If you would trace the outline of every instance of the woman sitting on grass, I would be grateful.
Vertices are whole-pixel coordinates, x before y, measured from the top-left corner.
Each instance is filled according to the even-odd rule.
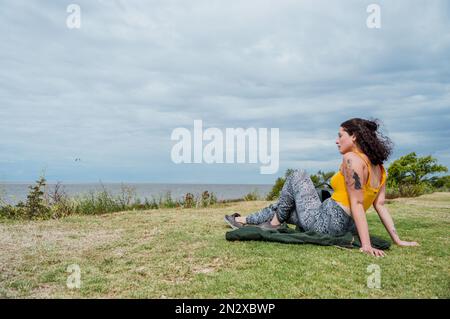
[[[402,241],[397,233],[392,219],[385,205],[385,189],[386,173],[383,164],[392,152],[392,144],[390,140],[379,132],[379,126],[377,122],[357,118],[353,118],[341,124],[336,141],[339,151],[343,156],[343,161],[339,171],[331,178],[331,185],[334,191],[332,197],[327,199],[322,203],[310,178],[304,170],[296,170],[287,177],[278,201],[263,209],[246,217],[242,217],[238,214],[226,215],[224,220],[233,228],[239,228],[248,225],[257,225],[264,229],[278,229],[283,222],[296,225],[305,231],[315,231],[319,233],[338,236],[350,231],[359,235],[362,246],[361,251],[374,256],[384,256],[384,251],[371,247],[367,221],[365,213],[372,204],[392,239],[398,246],[418,246],[417,242]]]

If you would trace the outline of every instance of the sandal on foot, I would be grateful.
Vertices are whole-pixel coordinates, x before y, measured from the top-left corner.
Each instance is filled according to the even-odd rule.
[[[240,217],[241,215],[237,213],[235,213],[231,215],[225,215],[224,220],[231,228],[236,229],[244,227],[244,224],[236,221],[235,219],[236,217]]]

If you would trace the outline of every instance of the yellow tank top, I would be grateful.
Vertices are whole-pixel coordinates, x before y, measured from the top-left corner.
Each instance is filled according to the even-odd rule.
[[[386,172],[383,165],[381,165],[382,176],[380,186],[376,188],[371,187],[370,183],[371,179],[371,166],[369,162],[362,156],[360,152],[354,152],[357,154],[363,159],[366,164],[368,168],[368,178],[366,183],[363,187],[363,204],[365,212],[372,205],[378,194],[382,186],[386,180]],[[331,198],[336,201],[347,207],[350,207],[350,202],[348,193],[346,188],[345,179],[340,169],[331,179],[330,183],[334,191]]]

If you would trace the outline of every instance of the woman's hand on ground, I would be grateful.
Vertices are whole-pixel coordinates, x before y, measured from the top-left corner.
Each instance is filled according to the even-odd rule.
[[[399,240],[400,241],[396,242],[396,245],[403,247],[416,246],[420,246],[418,242],[411,242]]]
[[[371,255],[375,257],[384,257],[385,255],[384,251],[368,246],[364,246],[360,248],[360,251],[369,255]]]

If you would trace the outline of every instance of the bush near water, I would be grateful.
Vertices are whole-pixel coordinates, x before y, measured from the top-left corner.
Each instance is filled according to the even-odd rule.
[[[192,193],[188,193],[181,199],[175,200],[169,192],[157,198],[153,196],[151,199],[146,198],[143,200],[137,197],[136,192],[134,188],[126,185],[121,185],[121,190],[118,195],[113,195],[102,185],[102,191],[91,191],[86,194],[73,197],[68,196],[61,183],[57,183],[53,189],[48,189],[45,177],[41,176],[34,185],[29,186],[29,192],[25,202],[20,202],[16,205],[11,205],[2,200],[0,203],[0,217],[10,219],[25,219],[29,220],[50,219],[60,218],[74,214],[93,215],[132,210],[143,210],[167,208],[193,208],[210,206],[219,202],[215,194],[205,191],[196,196]]]

